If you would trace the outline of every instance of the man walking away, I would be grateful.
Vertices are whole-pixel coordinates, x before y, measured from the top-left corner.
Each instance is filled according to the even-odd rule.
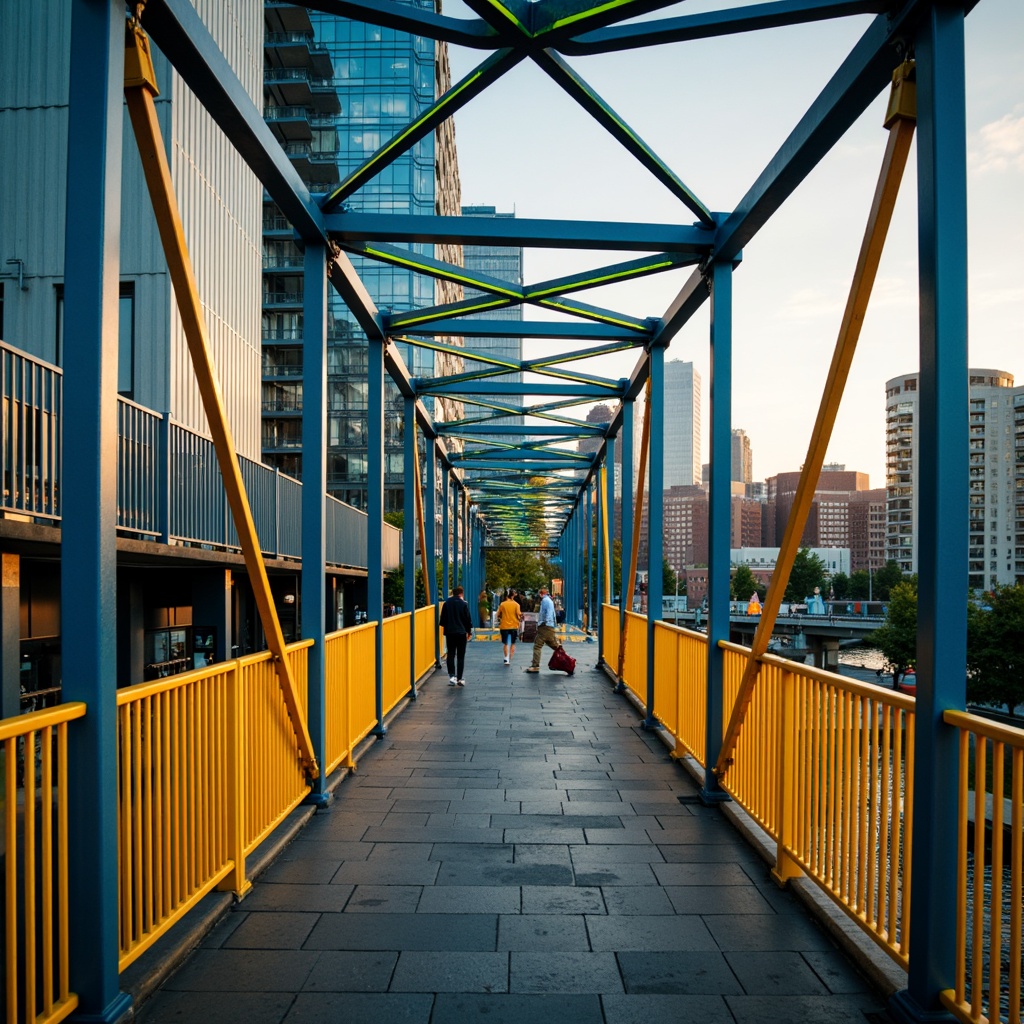
[[[499,625],[503,646],[504,664],[509,666],[515,651],[515,646],[522,618],[522,613],[520,607],[513,597],[514,591],[506,591],[505,597],[498,607]]]
[[[540,660],[542,649],[546,645],[557,650],[561,645],[555,634],[556,616],[554,605],[546,587],[541,587],[539,591],[541,600],[537,620],[537,630],[534,642],[532,664],[524,671],[537,674],[540,670]]]
[[[444,629],[447,649],[447,666],[450,686],[465,686],[464,667],[467,641],[472,633],[472,619],[470,609],[463,597],[464,589],[458,585],[442,606],[439,621],[440,626]]]

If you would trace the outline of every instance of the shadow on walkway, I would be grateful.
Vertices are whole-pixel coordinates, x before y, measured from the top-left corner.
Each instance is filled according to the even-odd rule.
[[[470,643],[464,688],[451,687],[439,671],[337,790],[332,809],[319,813],[177,973],[139,1011],[142,1022],[188,1021],[253,1023],[371,1021],[407,1024],[457,1024],[478,1019],[493,1024],[656,1024],[660,1022],[855,1022],[865,1024],[884,1004],[794,899],[771,883],[767,868],[718,810],[692,802],[697,787],[656,738],[640,729],[636,711],[591,667],[597,648],[576,645],[577,675],[522,673],[530,652],[520,648],[514,667],[503,667],[499,643]]]

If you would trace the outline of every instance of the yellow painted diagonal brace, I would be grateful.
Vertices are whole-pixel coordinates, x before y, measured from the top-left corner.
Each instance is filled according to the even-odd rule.
[[[140,29],[127,27],[126,71],[131,66],[133,74],[126,74],[125,91],[128,108],[199,389],[211,433],[222,478],[261,619],[296,738],[301,766],[309,779],[318,778],[319,770],[288,662],[284,639],[270,590],[269,582],[206,336],[206,327],[173,187],[153,98],[157,91],[149,57],[148,39]],[[310,566],[307,571],[320,571],[320,567]]]
[[[809,514],[871,293],[916,126],[913,110],[904,100],[902,108],[890,103],[890,116],[886,124],[890,132],[840,330],[800,479],[771,582],[717,762],[713,769],[716,776],[723,777],[732,761],[732,754],[748,707],[751,701],[760,665],[759,660],[767,649]],[[893,91],[906,97],[908,80],[912,80],[914,66],[908,61],[894,73]]]

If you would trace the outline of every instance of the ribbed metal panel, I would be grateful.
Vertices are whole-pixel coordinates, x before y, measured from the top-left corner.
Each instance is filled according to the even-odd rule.
[[[261,188],[210,117],[175,74],[171,73],[171,169],[206,321],[212,353],[236,447],[240,454],[258,460],[260,456],[260,406]],[[235,66],[254,101],[258,103],[262,85],[255,64],[257,53],[262,61],[262,5],[255,0],[227,5],[215,0],[201,0],[195,6],[217,42]],[[176,309],[171,316],[170,407],[175,418],[194,429],[208,430]]]

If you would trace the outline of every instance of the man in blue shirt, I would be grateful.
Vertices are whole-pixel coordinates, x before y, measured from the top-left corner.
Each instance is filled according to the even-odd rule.
[[[529,673],[538,673],[540,669],[540,663],[541,653],[545,645],[553,649],[557,649],[561,646],[555,634],[556,616],[554,605],[546,587],[541,587],[539,593],[541,598],[537,621],[537,630],[533,650],[532,664],[525,671]]]

